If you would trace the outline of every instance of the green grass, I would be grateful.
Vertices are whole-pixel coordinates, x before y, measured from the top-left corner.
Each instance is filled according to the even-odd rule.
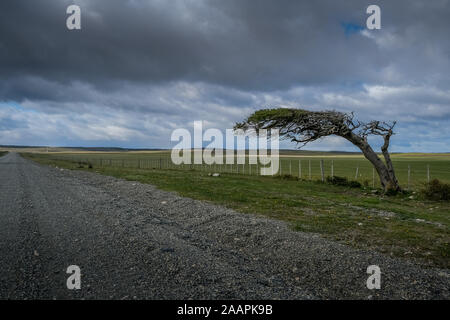
[[[175,191],[184,196],[220,204],[244,213],[253,213],[289,222],[295,230],[316,233],[328,238],[356,247],[374,250],[398,257],[414,259],[428,266],[450,267],[449,251],[450,233],[450,203],[420,200],[416,194],[410,199],[410,194],[388,197],[370,192],[372,188],[362,189],[352,189],[326,184],[316,181],[301,180],[291,177],[273,177],[224,173],[219,177],[210,177],[207,172],[194,170],[158,169],[140,169],[131,166],[132,156],[135,160],[137,155],[91,154],[91,156],[120,160],[130,161],[129,167],[100,166],[94,162],[91,170],[84,165],[81,169],[76,162],[67,161],[71,159],[82,159],[84,155],[70,155],[64,160],[55,160],[54,155],[42,154],[25,154],[24,156],[41,163],[71,169],[88,170],[125,179],[153,184],[164,190]],[[446,162],[448,169],[448,160],[436,159],[422,159],[418,158],[425,163],[433,163],[437,169],[439,161]],[[159,164],[159,155],[153,155],[155,162],[150,167]],[[143,160],[148,160],[149,155],[141,155]],[[349,162],[358,160],[342,159]],[[425,222],[415,221],[422,218]],[[440,165],[445,168],[445,163]]]
[[[359,154],[346,154],[302,152],[291,151],[280,155],[281,174],[288,174],[310,180],[309,168],[311,164],[311,180],[321,179],[320,161],[323,160],[324,176],[331,176],[331,168],[333,164],[335,176],[346,177],[350,180],[356,180],[369,186],[380,187],[379,181],[375,172],[375,180],[373,174],[373,168],[369,161]],[[429,167],[430,179],[437,178],[443,182],[450,183],[450,154],[393,154],[392,158],[399,182],[404,189],[419,190],[427,180],[427,167]],[[55,159],[91,162],[97,166],[107,166],[145,168],[167,168],[192,169],[189,165],[176,166],[170,162],[170,152],[166,151],[148,153],[142,152],[125,152],[107,153],[97,152],[75,153],[57,153],[48,155]],[[196,170],[214,172],[238,172],[242,174],[249,174],[256,175],[257,165],[247,165],[234,166],[226,165],[201,166],[199,165],[193,166]],[[408,166],[410,170],[409,186],[408,184]],[[300,172],[299,163],[302,167]]]
[[[0,157],[1,157],[7,154],[9,152],[1,151],[0,152]]]

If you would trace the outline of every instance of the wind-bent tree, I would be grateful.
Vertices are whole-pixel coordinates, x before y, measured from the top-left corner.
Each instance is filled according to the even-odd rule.
[[[310,142],[326,136],[334,135],[342,137],[349,141],[358,147],[369,161],[373,164],[379,176],[381,184],[385,191],[399,191],[400,187],[396,178],[393,165],[388,150],[391,136],[394,134],[393,129],[396,123],[395,121],[391,123],[378,121],[372,121],[365,123],[354,119],[353,113],[345,113],[334,111],[323,111],[317,112],[298,109],[279,108],[275,109],[264,109],[255,112],[244,121],[236,124],[234,128],[246,130],[253,129],[257,132],[261,129],[279,129],[280,138],[288,139],[302,146]],[[385,164],[368,143],[367,138],[370,135],[375,135],[382,136],[385,141],[381,149],[385,162]]]

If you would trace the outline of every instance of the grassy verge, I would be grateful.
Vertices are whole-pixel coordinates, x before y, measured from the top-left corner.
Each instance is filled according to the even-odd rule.
[[[292,151],[280,155],[280,175],[288,174],[308,180],[311,173],[311,180],[321,179],[321,161],[323,161],[324,176],[332,176],[332,170],[334,175],[357,181],[368,186],[380,187],[379,181],[374,174],[372,165],[361,154],[341,155],[334,153],[309,153]],[[431,179],[437,178],[443,182],[450,183],[450,154],[393,154],[392,158],[398,180],[403,188],[418,191],[427,180],[429,175]],[[153,167],[176,168],[181,169],[170,162],[171,152],[166,150],[146,152],[65,152],[45,153],[54,159],[90,162],[97,166],[104,164],[119,167],[149,168]],[[256,175],[256,165],[249,166],[248,162],[244,165],[237,166],[223,165],[206,166],[194,165],[193,167],[200,171],[237,172],[247,175]],[[184,166],[185,170],[192,166]]]
[[[0,157],[1,157],[7,154],[9,152],[4,151],[0,151]]]
[[[318,233],[325,237],[356,247],[376,250],[392,256],[414,259],[425,265],[450,268],[449,250],[450,234],[449,230],[450,220],[450,203],[419,200],[416,195],[402,195],[390,197],[372,193],[370,189],[354,189],[326,184],[320,182],[300,181],[291,177],[269,177],[223,174],[219,177],[213,177],[204,172],[190,171],[107,167],[79,168],[79,164],[69,161],[52,159],[50,155],[36,154],[24,154],[24,156],[40,163],[71,169],[87,170],[124,179],[153,184],[164,190],[175,191],[184,196],[214,202],[244,213],[253,213],[289,222],[295,230]]]

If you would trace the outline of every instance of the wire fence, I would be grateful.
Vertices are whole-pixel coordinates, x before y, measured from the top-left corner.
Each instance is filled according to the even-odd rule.
[[[357,181],[365,186],[376,188],[380,187],[378,174],[369,161],[355,159],[322,159],[318,158],[300,159],[293,159],[279,158],[279,171],[273,171],[273,175],[288,175],[304,180],[314,180],[325,181],[327,177],[343,177],[349,180]],[[51,159],[69,161],[94,167],[106,167],[129,168],[148,170],[156,169],[161,170],[186,170],[210,173],[222,173],[257,176],[261,175],[261,169],[268,166],[247,163],[243,164],[182,164],[178,165],[174,164],[169,156],[137,159],[127,158],[113,158],[78,156],[52,156]],[[432,179],[437,178],[449,181],[450,171],[444,169],[440,166],[433,167],[432,165],[421,162],[406,163],[402,161],[394,164],[397,177],[403,188],[410,190],[416,189]]]

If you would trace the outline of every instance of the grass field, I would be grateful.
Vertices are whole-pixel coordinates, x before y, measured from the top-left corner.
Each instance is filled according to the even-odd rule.
[[[317,233],[325,237],[357,247],[380,251],[393,256],[414,259],[426,265],[449,268],[450,216],[450,203],[420,200],[417,194],[406,194],[390,197],[372,193],[371,187],[352,189],[327,184],[316,181],[301,180],[288,176],[262,176],[224,172],[218,177],[209,176],[206,168],[194,170],[186,167],[180,170],[170,166],[167,151],[158,153],[116,153],[24,154],[24,156],[41,163],[71,169],[88,170],[125,179],[153,184],[164,190],[175,191],[184,196],[209,201],[229,207],[244,213],[253,213],[286,221],[296,230]],[[401,178],[408,165],[417,170],[417,181],[426,180],[426,165],[430,164],[431,176],[449,182],[450,155],[415,155],[394,155],[394,162]],[[319,160],[324,159],[325,166],[333,160],[335,165],[335,175],[352,175],[358,163],[362,176],[357,179],[362,179],[368,175],[363,159],[357,155],[312,155],[299,158],[292,155],[283,155],[283,172],[289,169],[289,160],[291,160],[291,170],[295,170],[293,163],[301,159],[306,165],[307,161],[312,160],[313,180],[320,176],[318,168]],[[88,160],[94,165],[91,169],[85,165],[81,166],[76,162]],[[208,168],[212,171],[218,172],[217,168]],[[159,169],[160,162],[163,169]]]
[[[380,187],[378,177],[374,173],[372,165],[361,154],[342,154],[318,152],[307,152],[302,153],[292,151],[280,155],[280,175],[288,174],[307,180],[321,180],[320,162],[323,161],[324,177],[331,176],[333,169],[334,176],[346,177],[350,180],[356,180],[368,186]],[[199,171],[236,173],[248,175],[257,175],[259,167],[255,164],[235,165],[181,165],[175,166],[170,159],[170,151],[147,151],[145,152],[90,152],[48,153],[49,157],[55,159],[90,162],[97,166],[108,166],[149,169],[154,168],[164,168],[186,170],[194,169]],[[437,178],[446,183],[450,183],[450,154],[394,154],[392,157],[398,179],[404,189],[417,190],[427,181],[429,172],[430,179]],[[408,166],[410,174],[408,178]]]
[[[1,151],[0,152],[0,157],[1,157],[7,154],[9,152]]]

